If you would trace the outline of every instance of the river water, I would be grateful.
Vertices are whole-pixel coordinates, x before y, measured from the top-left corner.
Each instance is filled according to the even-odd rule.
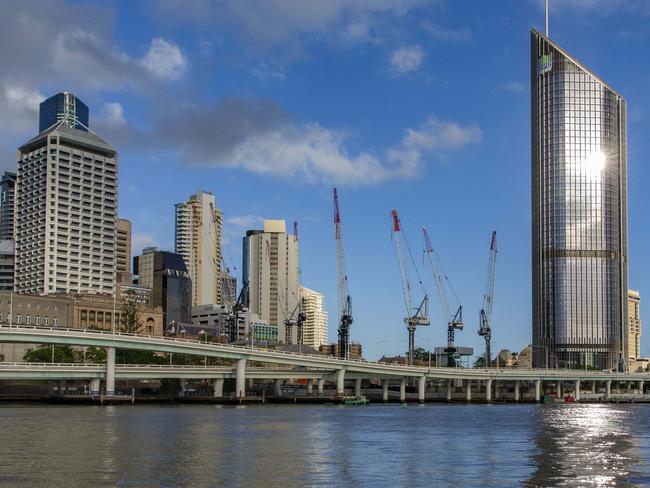
[[[156,406],[146,405],[104,407],[0,404],[0,487],[218,487],[390,486],[395,487],[428,486],[436,487],[579,486],[650,486],[650,405],[418,405],[322,406],[273,405],[237,407],[205,405]]]

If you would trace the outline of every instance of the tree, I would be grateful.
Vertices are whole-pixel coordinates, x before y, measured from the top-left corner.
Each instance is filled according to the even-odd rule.
[[[121,330],[124,332],[136,334],[139,332],[142,327],[139,314],[137,299],[135,293],[129,289],[124,298],[121,313]]]
[[[73,350],[71,346],[65,345],[57,345],[55,346],[43,344],[35,349],[28,349],[22,359],[27,362],[44,363],[54,362],[59,363],[73,363],[79,361],[79,353]]]
[[[485,363],[486,363],[484,354],[478,357],[477,358],[474,363],[473,367],[476,368],[484,368],[486,367]]]
[[[434,366],[436,361],[435,360],[435,353],[427,350],[421,347],[415,347],[413,353],[413,362],[428,363],[431,359],[431,365]],[[406,352],[405,355],[408,356],[408,352]]]
[[[94,346],[90,346],[86,348],[85,357],[87,362],[97,364],[106,363],[107,355],[105,348],[101,348]]]

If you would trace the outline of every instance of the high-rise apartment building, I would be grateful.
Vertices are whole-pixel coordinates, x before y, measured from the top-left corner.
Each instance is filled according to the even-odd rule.
[[[19,148],[17,167],[15,217],[16,252],[15,265],[15,290],[20,293],[48,294],[58,292],[79,292],[91,290],[96,292],[113,293],[115,285],[118,155],[112,146],[94,133],[69,127],[63,118],[59,124],[52,126],[27,142]]]
[[[534,363],[536,367],[552,366],[572,368],[624,368],[627,348],[627,188],[626,105],[624,98],[591,71],[545,35],[533,29],[531,35],[532,255],[532,316]]]
[[[14,287],[14,240],[0,240],[0,291],[13,291]]]
[[[14,213],[15,199],[15,191],[16,173],[6,171],[3,175],[0,181],[0,240],[14,240],[14,221],[15,217]]]
[[[221,303],[221,243],[222,213],[216,206],[214,193],[198,191],[196,195],[192,195],[187,202],[175,204],[175,252],[183,257],[192,281],[192,305],[214,304]]]
[[[131,249],[132,231],[132,224],[128,219],[117,218],[116,237],[116,279],[118,284],[126,284],[131,283],[132,279],[131,268],[131,257],[132,253]]]
[[[640,295],[639,291],[633,290],[628,290],[628,368],[630,371],[634,371],[634,363],[641,358],[640,347],[640,340],[642,332],[642,324],[640,316]]]
[[[303,343],[318,350],[321,345],[328,343],[328,314],[324,307],[324,296],[320,293],[303,286],[302,289],[303,309],[306,319],[303,324]]]
[[[284,220],[264,220],[264,230],[248,230],[243,242],[243,286],[248,288],[248,304],[250,311],[258,315],[260,319],[278,327],[278,341],[287,343],[284,322],[296,308],[298,302],[299,290],[298,263],[299,265],[298,243],[296,237],[286,232],[286,224]],[[293,327],[293,345],[297,340],[297,329]]]
[[[84,103],[69,92],[61,92],[41,102],[39,109],[39,133],[47,129],[60,122],[67,127],[83,131],[88,131],[89,123],[89,109]]]
[[[191,323],[192,311],[191,299],[192,283],[184,261],[180,255],[152,248],[144,248],[142,255],[133,258],[133,271],[137,278],[137,284],[151,290],[151,306],[156,307],[162,307],[163,315],[163,323],[166,330],[173,323]]]

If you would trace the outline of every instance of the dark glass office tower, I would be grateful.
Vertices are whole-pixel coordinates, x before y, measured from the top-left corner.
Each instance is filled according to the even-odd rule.
[[[68,127],[78,129],[84,131],[88,131],[89,123],[89,109],[82,101],[69,92],[61,92],[41,102],[39,113],[39,133],[50,127],[59,121],[65,119],[64,124]]]
[[[532,181],[532,318],[534,367],[587,368],[624,368],[627,339],[627,203],[626,102],[620,95],[546,36],[533,29],[531,33],[531,119]]]

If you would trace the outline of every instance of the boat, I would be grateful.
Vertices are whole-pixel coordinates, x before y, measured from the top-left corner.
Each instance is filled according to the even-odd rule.
[[[360,396],[362,397],[344,397],[342,401],[343,405],[366,405],[370,403],[369,399],[364,396]]]

